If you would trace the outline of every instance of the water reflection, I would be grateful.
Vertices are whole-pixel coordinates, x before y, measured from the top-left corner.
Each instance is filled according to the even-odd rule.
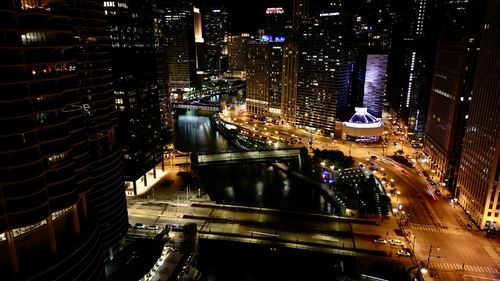
[[[270,171],[267,164],[259,164],[233,165],[222,166],[206,167],[200,168],[199,175],[202,184],[202,188],[207,191],[211,199],[221,203],[251,206],[260,206],[265,207],[299,211],[321,213],[327,213],[329,207],[313,186],[295,177],[283,178],[282,171],[276,171],[271,167]],[[227,188],[230,185],[231,189]]]
[[[220,203],[265,207],[319,213],[330,213],[330,206],[323,199],[313,186],[287,174],[265,163],[247,164],[204,167],[200,169],[199,174],[201,188],[208,193],[211,199]],[[195,116],[192,111],[185,115],[180,115],[177,119],[174,127],[175,145],[178,150],[186,152],[219,152],[233,149],[229,142],[211,126],[209,116]]]
[[[186,115],[179,115],[174,124],[174,143],[176,148],[181,151],[188,152],[213,152],[230,150],[233,148],[228,141],[216,130],[211,127],[209,116],[197,116],[195,111],[188,111]]]

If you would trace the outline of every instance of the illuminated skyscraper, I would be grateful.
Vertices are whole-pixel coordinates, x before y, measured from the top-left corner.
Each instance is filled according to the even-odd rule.
[[[469,109],[457,182],[458,200],[460,204],[471,217],[473,221],[485,229],[494,229],[499,230],[500,214],[500,195],[498,182],[500,181],[500,128],[499,124],[500,116],[500,102],[498,89],[500,88],[500,77],[497,72],[500,61],[500,20],[498,16],[500,12],[500,2],[493,0],[489,0],[486,5],[484,21],[481,28],[480,46],[472,90],[471,100]]]
[[[332,2],[324,8],[318,9],[308,21],[302,23],[298,40],[298,80],[296,105],[297,107],[296,126],[312,130],[325,135],[333,136],[336,122],[340,116],[345,117],[349,84],[350,73],[352,62],[350,45],[348,44],[350,35],[344,21],[339,2]]]
[[[202,23],[202,16],[199,8],[193,7],[194,24],[195,46],[195,56],[196,78],[196,87],[200,90],[204,79],[206,67],[205,53],[205,44],[203,36]]]
[[[153,0],[153,22],[154,44],[156,64],[157,80],[160,106],[161,126],[161,134],[163,139],[167,138],[172,129],[173,122],[170,104],[170,93],[168,89],[168,67],[167,56],[168,58],[167,49],[167,33],[168,31],[166,21],[164,5],[162,0]]]
[[[207,71],[211,74],[223,74],[228,68],[228,51],[227,42],[229,34],[230,25],[228,11],[223,7],[211,7],[206,9],[204,16],[204,31],[207,62]]]
[[[270,98],[269,94],[270,88],[270,67],[271,49],[268,42],[253,41],[248,44],[247,43],[248,57],[246,76],[246,101],[248,113],[259,119],[266,118],[269,114],[269,103]]]
[[[125,162],[125,178],[129,187],[136,195],[136,181],[142,177],[144,182],[140,183],[147,186],[146,173],[163,161],[163,145],[161,136],[162,120],[160,113],[160,104],[158,88],[156,53],[154,43],[153,14],[153,8],[151,0],[130,0],[125,2],[104,2],[106,18],[111,40],[112,51],[113,74],[115,90],[115,101],[117,106],[120,125],[119,135],[123,146],[123,155]]]
[[[182,94],[196,89],[196,55],[194,25],[194,8],[192,4],[184,1],[173,1],[163,1],[166,23],[167,34],[166,34],[168,73],[168,85],[171,96],[171,100],[182,98]]]
[[[411,23],[406,33],[405,43],[404,64],[398,63],[404,67],[400,70],[404,77],[394,79],[403,79],[403,83],[399,92],[395,93],[401,96],[397,99],[399,104],[394,107],[399,116],[408,127],[408,132],[420,138],[423,136],[432,81],[432,71],[434,63],[436,47],[440,31],[440,27],[442,16],[440,12],[441,8],[436,1],[422,0],[418,0],[410,3],[411,14],[410,15]]]
[[[283,52],[283,45],[284,43],[280,40],[276,41],[270,41],[270,54],[269,63],[270,63],[269,70],[270,80],[269,103],[269,115],[273,120],[277,122],[281,119],[281,104],[282,82],[282,74]],[[275,39],[280,37],[274,37]]]
[[[282,63],[281,103],[280,113],[282,123],[288,125],[295,127],[296,123],[297,109],[297,95],[298,75],[299,47],[298,40],[300,36],[300,28],[303,22],[307,20],[309,15],[309,0],[294,0],[293,5],[293,12],[291,17],[292,31],[286,39],[282,49],[282,54],[283,58]]]
[[[282,53],[283,57],[282,71],[281,104],[280,114],[282,123],[295,127],[297,110],[297,96],[298,62],[298,43],[294,39],[290,38],[284,44]]]
[[[366,71],[364,83],[364,89],[363,106],[367,108],[369,113],[378,118],[382,117],[383,103],[385,99],[386,78],[387,70],[387,62],[388,54],[368,54],[366,61]]]
[[[228,52],[229,70],[235,74],[240,73],[244,73],[246,68],[246,64],[248,59],[247,48],[246,46],[250,40],[249,34],[240,34],[242,35],[228,36]]]

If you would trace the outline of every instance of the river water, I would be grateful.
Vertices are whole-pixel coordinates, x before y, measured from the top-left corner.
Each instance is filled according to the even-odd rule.
[[[220,241],[204,241],[200,244],[198,268],[203,272],[201,280],[208,281],[254,281],[273,280],[302,281],[325,280],[351,280],[354,262],[346,257],[341,258],[321,254],[290,250],[285,248],[271,248],[267,246],[251,245]],[[231,165],[207,167],[199,169],[200,187],[209,195],[211,199],[220,203],[255,206],[318,213],[330,213],[329,204],[324,201],[315,188],[296,178],[291,177],[267,164]],[[178,116],[174,129],[174,144],[178,150],[186,152],[221,152],[235,149],[221,134],[211,127],[209,116],[197,116],[191,110],[185,115]]]
[[[318,213],[330,213],[330,207],[315,188],[297,178],[291,177],[267,164],[257,163],[253,164],[228,165],[200,168],[199,175],[202,190],[208,193],[212,200],[221,203],[250,206],[255,206]],[[174,144],[177,149],[184,152],[202,152],[206,153],[236,150],[216,129],[211,126],[209,116],[197,116],[194,111],[188,111],[186,115],[179,115],[174,126]]]
[[[377,277],[395,275],[388,280],[403,280],[404,271],[385,262],[369,265],[362,265],[353,256],[337,256],[281,247],[212,240],[200,240],[198,266],[202,274],[201,281],[311,281],[358,280],[358,274],[370,267]],[[330,214],[329,204],[325,202],[313,186],[273,168],[270,164],[259,163],[205,167],[198,172],[201,188],[215,201],[221,203],[250,206],[259,206],[271,208],[317,213]],[[211,126],[209,116],[199,115],[194,111],[189,111],[184,115],[178,116],[174,128],[174,144],[178,150],[186,152],[209,153],[236,150],[216,129]]]

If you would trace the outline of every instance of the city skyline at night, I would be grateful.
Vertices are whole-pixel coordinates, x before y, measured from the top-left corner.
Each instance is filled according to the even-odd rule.
[[[256,0],[249,2],[219,0],[1,0],[0,9],[0,279],[16,281],[75,280],[142,281],[311,280],[471,281],[500,279],[500,15],[500,0]]]

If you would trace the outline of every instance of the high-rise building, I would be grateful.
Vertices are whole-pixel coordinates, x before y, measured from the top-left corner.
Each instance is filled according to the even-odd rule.
[[[269,67],[270,75],[269,106],[269,116],[273,121],[278,122],[281,120],[281,103],[282,81],[282,73],[283,51],[283,43],[280,39],[276,41],[269,41],[270,47],[270,59],[269,57],[270,65]],[[279,38],[278,36],[273,39]]]
[[[235,74],[240,73],[244,73],[246,68],[246,64],[248,59],[247,49],[247,45],[250,40],[249,34],[240,34],[242,35],[228,36],[228,52],[229,70]]]
[[[76,59],[79,81],[79,88],[80,96],[85,112],[85,123],[87,130],[87,138],[90,151],[90,170],[92,177],[92,188],[89,193],[88,198],[89,207],[93,210],[98,218],[105,257],[110,257],[118,250],[128,228],[128,218],[126,201],[124,191],[124,171],[122,149],[122,143],[117,141],[119,129],[119,124],[113,91],[113,78],[111,52],[111,47],[104,14],[102,2],[97,0],[82,0],[77,7],[82,13],[78,16],[74,16],[74,29],[78,40],[77,45]]]
[[[403,0],[399,1],[392,1],[390,12],[392,22],[391,27],[391,47],[388,54],[386,98],[389,112],[394,119],[398,119],[402,116],[403,110],[403,101],[406,101],[404,90],[407,85],[408,74],[407,73],[405,55],[408,44],[411,40],[409,34],[411,23],[411,12],[412,0]]]
[[[343,7],[354,15],[354,27],[356,31],[356,36],[358,43],[366,49],[368,53],[375,52],[387,52],[390,48],[391,44],[392,24],[392,18],[390,8],[390,0],[352,0],[347,2],[347,7]]]
[[[163,160],[163,142],[161,136],[162,120],[160,114],[160,106],[158,88],[156,53],[154,43],[153,14],[153,8],[151,0],[130,0],[126,2],[104,2],[107,25],[111,40],[112,50],[113,75],[115,90],[115,102],[117,106],[120,126],[119,134],[123,147],[123,157],[125,161],[125,178],[130,188],[137,194],[136,185],[138,180],[142,178],[142,184],[147,185],[147,173]]]
[[[167,32],[166,37],[167,48],[168,78],[168,85],[171,96],[170,97],[171,100],[182,99],[184,93],[195,90],[196,86],[196,68],[197,64],[196,57],[195,37],[194,26],[194,6],[186,1],[162,1],[165,12],[165,16]]]
[[[297,127],[309,129],[325,135],[334,136],[336,120],[346,117],[347,113],[346,109],[349,85],[350,73],[352,62],[349,40],[350,36],[349,30],[346,26],[341,11],[340,3],[335,1],[327,3],[326,7],[318,9],[309,20],[301,24],[298,42],[298,81],[296,107],[297,105],[296,123]]]
[[[297,32],[299,29],[305,18],[309,17],[309,0],[294,0],[293,4],[292,25],[292,32]]]
[[[202,20],[202,16],[199,8],[193,6],[194,27],[195,43],[195,55],[196,77],[196,88],[201,89],[204,80],[206,67],[205,52],[205,42],[203,37]]]
[[[216,75],[224,73],[228,68],[228,41],[227,43],[230,28],[229,15],[225,7],[208,7],[204,15],[204,30],[206,53],[207,70],[209,74]]]
[[[464,130],[466,122],[467,110],[471,97],[471,83],[474,66],[474,50],[467,49],[467,45],[461,42],[441,42],[437,50],[432,87],[425,131],[424,146],[424,153],[429,156],[432,162],[432,167],[439,179],[448,181],[449,186],[454,185],[461,148],[461,144],[464,134]]]
[[[440,40],[437,49],[432,86],[425,130],[424,147],[424,152],[429,158],[429,162],[439,179],[443,181],[453,192],[459,168],[459,163],[468,115],[468,110],[471,99],[472,88],[479,49],[481,30],[484,18],[483,1],[478,1],[473,4],[467,5],[462,1],[447,1],[445,8],[446,18],[444,22]]]
[[[173,123],[170,102],[170,93],[168,89],[168,83],[167,40],[167,32],[168,32],[165,15],[165,11],[163,3],[161,0],[153,0],[153,22],[154,44],[156,63],[157,82],[159,95],[161,123],[161,134],[163,139],[166,139],[171,131]]]
[[[117,121],[111,82],[109,47],[103,18],[102,1],[84,0],[77,3],[40,1],[2,1],[0,5],[0,30],[3,35],[0,46],[0,93],[0,143],[0,200],[2,207],[0,213],[0,271],[1,277],[10,280],[104,280],[103,253],[115,251],[127,228],[127,215],[123,185],[123,165],[116,130]]]
[[[285,13],[285,8],[279,7],[266,8],[265,23],[264,34],[268,36],[276,37],[281,36],[287,36],[290,31],[288,28],[291,27],[290,22],[289,15]]]
[[[364,77],[364,87],[363,106],[367,108],[368,112],[374,116],[379,118],[382,117],[382,113],[383,105],[385,98],[386,81],[387,69],[387,64],[388,54],[368,54],[366,61],[366,69]]]
[[[300,36],[300,28],[303,22],[307,20],[309,15],[309,0],[294,0],[293,5],[293,9],[291,17],[291,23],[292,29],[289,35],[286,39],[282,49],[282,72],[281,95],[281,107],[280,111],[282,124],[289,125],[295,127],[296,125],[297,107],[297,96],[299,49],[298,39]]]
[[[423,137],[432,80],[432,72],[434,63],[437,40],[439,36],[441,16],[440,11],[441,8],[437,2],[426,0],[419,0],[412,3],[411,7],[412,11],[411,15],[410,36],[406,39],[407,43],[405,54],[404,74],[406,75],[400,100],[399,109],[399,115],[403,121],[408,127],[408,133],[414,135],[419,138]]]
[[[246,102],[248,114],[252,115],[256,118],[262,119],[267,117],[269,114],[269,103],[270,98],[269,94],[270,88],[270,69],[271,49],[268,42],[258,41],[251,41],[247,46],[248,57],[246,70]]]
[[[500,179],[500,128],[498,120],[500,120],[500,102],[498,90],[500,86],[500,77],[497,72],[500,61],[500,20],[498,16],[500,12],[500,2],[493,0],[489,0],[486,5],[485,14],[480,42],[480,46],[474,79],[470,105],[457,181],[458,201],[475,223],[486,230],[494,229],[499,230],[500,212],[500,195],[498,183]]]
[[[296,122],[297,104],[298,64],[298,43],[294,39],[290,38],[284,44],[282,54],[283,58],[282,63],[281,99],[281,107],[280,111],[282,124],[288,125],[295,127]]]

